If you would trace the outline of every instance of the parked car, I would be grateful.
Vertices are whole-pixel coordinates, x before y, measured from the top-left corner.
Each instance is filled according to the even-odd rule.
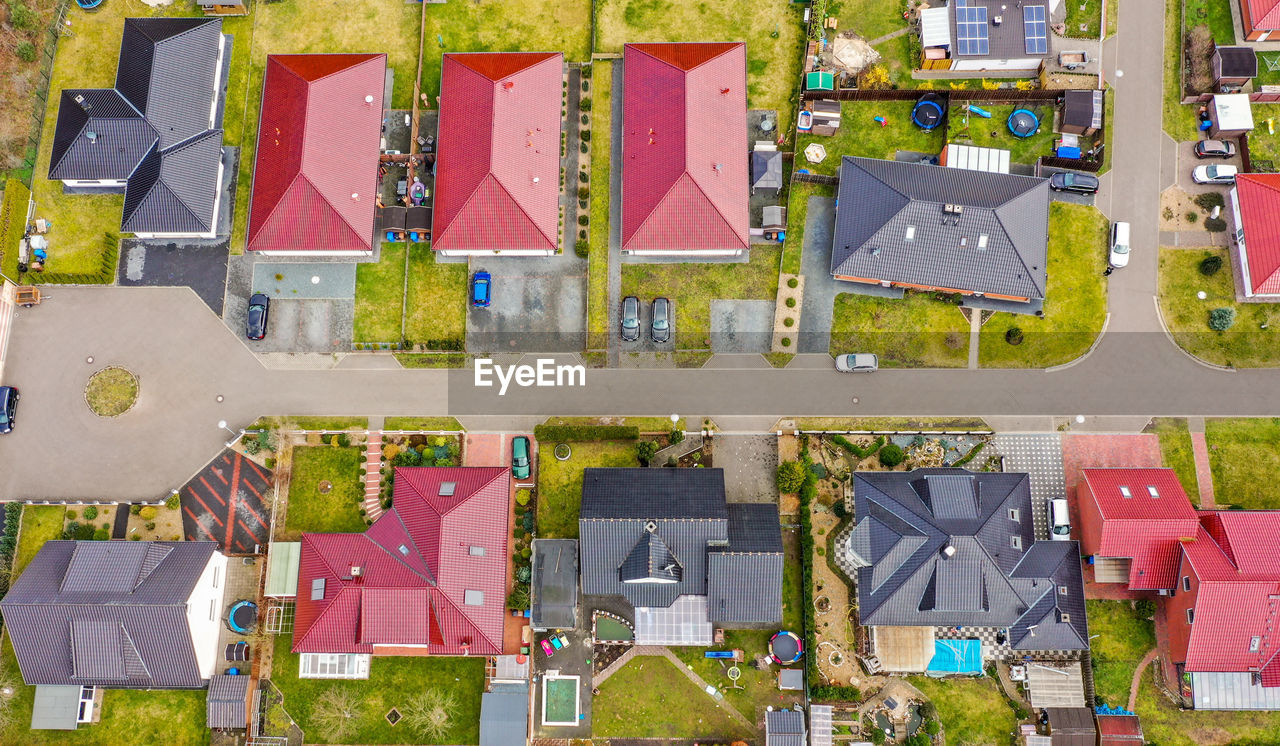
[[[654,343],[663,343],[669,341],[671,334],[671,302],[665,297],[654,298],[651,309],[651,337]]]
[[[1121,268],[1126,266],[1129,260],[1129,223],[1121,221],[1112,223],[1110,240],[1109,265],[1113,268]]]
[[[550,642],[546,639],[541,641],[540,646],[544,652],[547,657],[553,656],[554,652],[553,648]]]
[[[6,434],[12,431],[15,421],[17,404],[20,397],[18,389],[10,386],[0,386],[0,434]]]
[[[474,274],[471,285],[471,303],[473,307],[488,307],[490,304],[491,280],[491,273],[484,271],[479,271]]]
[[[1227,140],[1203,140],[1195,143],[1193,150],[1196,157],[1201,159],[1210,158],[1216,158],[1227,159],[1235,156],[1237,151],[1234,143]]]
[[[559,643],[562,648],[567,648],[569,644],[569,640],[566,634],[560,633],[557,637]]]
[[[1064,191],[1085,194],[1095,194],[1099,188],[1099,181],[1097,177],[1089,174],[1070,172],[1055,172],[1050,177],[1050,188],[1055,191]]]
[[[265,338],[269,314],[269,296],[257,292],[250,297],[246,319],[246,337],[251,340],[261,340]]]
[[[1068,502],[1065,498],[1050,499],[1050,516],[1052,525],[1051,534],[1051,539],[1065,541],[1070,539],[1071,528],[1069,515]]]
[[[1229,165],[1206,165],[1196,167],[1192,172],[1193,181],[1202,184],[1233,184],[1237,173],[1237,167]]]
[[[549,638],[551,644],[555,650],[560,650],[564,647],[564,643],[556,636],[554,635]],[[546,641],[544,639],[544,644]]]
[[[516,436],[512,442],[512,468],[513,476],[517,479],[528,479],[530,475],[529,440],[526,436]]]
[[[840,355],[835,358],[836,371],[857,373],[864,372],[872,372],[878,370],[878,355],[867,353],[849,354]]]
[[[621,318],[621,337],[623,341],[637,341],[640,335],[639,304],[638,298],[634,296],[628,296],[623,299]]]

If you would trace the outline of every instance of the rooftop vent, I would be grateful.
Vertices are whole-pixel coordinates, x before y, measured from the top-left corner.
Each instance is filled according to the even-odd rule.
[[[409,548],[404,544],[400,544],[397,549],[399,553],[403,556],[408,556],[409,552]]]
[[[1002,16],[997,15],[992,17],[992,25],[999,27],[1002,23]]]
[[[952,544],[948,543],[941,548],[941,553],[943,557],[949,558],[955,555],[957,549]]]
[[[963,213],[963,205],[948,203],[944,205],[943,211],[947,214],[959,215]]]
[[[655,532],[657,528],[657,524],[652,521],[647,521],[644,527],[645,531],[650,533]]]
[[[1059,612],[1059,621],[1062,623],[1070,623],[1071,619],[1070,614],[1066,612]]]
[[[961,237],[960,242],[960,246],[962,247],[966,247],[967,245],[967,237]]]
[[[1151,498],[1159,498],[1159,494],[1156,486],[1152,485],[1148,485],[1147,490]]]
[[[913,225],[908,225],[905,230],[904,241],[909,242],[914,241],[916,227]]]
[[[446,482],[441,482],[439,486],[438,495],[441,496],[452,496],[455,494],[456,486],[456,482],[448,481]]]
[[[1132,494],[1129,487],[1123,485],[1118,488],[1123,498],[1131,498]]]
[[[358,565],[353,565],[350,569],[350,575],[354,578],[359,578],[362,574],[362,567]]]
[[[85,135],[88,140],[92,143],[96,143],[98,136],[97,132],[91,131],[86,131]]]
[[[870,255],[874,257],[879,255],[881,250],[879,246],[873,246],[868,249]]]

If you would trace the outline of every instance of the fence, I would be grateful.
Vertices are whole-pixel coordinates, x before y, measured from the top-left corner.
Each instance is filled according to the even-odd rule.
[[[928,92],[955,101],[971,101],[987,103],[1056,102],[1065,91],[1044,89],[955,89],[951,90],[907,89],[891,89],[877,90],[850,88],[833,91],[805,90],[801,97],[806,100],[875,101],[915,101]]]
[[[802,173],[797,170],[792,171],[791,181],[796,182],[801,182],[837,186],[839,182],[838,176],[834,176],[810,173]]]
[[[52,68],[59,40],[64,33],[70,34],[69,28],[66,23],[66,13],[71,0],[58,0],[50,24],[46,30],[39,67],[37,74],[36,91],[33,98],[31,127],[22,168],[22,181],[26,186],[31,187],[40,145],[52,74]]]
[[[1100,170],[1103,162],[1101,158],[1089,159],[1066,159],[1046,156],[1042,156],[1037,159],[1036,173],[1039,174],[1042,167],[1047,167],[1095,173]]]

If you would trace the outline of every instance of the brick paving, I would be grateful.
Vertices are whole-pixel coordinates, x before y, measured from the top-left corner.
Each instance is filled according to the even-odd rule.
[[[368,520],[377,520],[383,512],[380,499],[382,456],[382,439],[380,431],[371,431],[368,435],[365,459],[365,498],[363,504]]]
[[[227,448],[179,490],[184,532],[187,540],[209,540],[217,542],[222,552],[229,554],[251,554],[265,550],[268,542],[271,497],[274,487],[272,471],[236,451]]]
[[[1062,450],[1063,472],[1072,525],[1079,526],[1080,520],[1076,497],[1076,487],[1082,468],[1135,467],[1159,467],[1163,465],[1158,436],[1154,434],[1068,434],[1062,436]]]
[[[1148,651],[1138,665],[1132,677],[1131,685],[1127,709],[1131,712],[1135,711],[1138,694],[1142,676],[1151,662],[1155,659],[1158,653],[1158,648],[1154,648]]]
[[[1004,472],[1025,472],[1029,474],[1035,537],[1047,540],[1049,533],[1047,506],[1048,500],[1065,496],[1061,438],[1058,433],[1038,433],[1034,434],[997,434],[994,439],[995,447],[1004,458],[1003,467]]]
[[[1204,431],[1199,432],[1192,432],[1191,436],[1199,494],[1199,501],[1202,508],[1211,509],[1216,507],[1215,494],[1208,450]]]

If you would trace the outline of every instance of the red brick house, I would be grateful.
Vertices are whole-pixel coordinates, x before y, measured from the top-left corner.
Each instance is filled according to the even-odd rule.
[[[507,255],[554,255],[559,245],[559,183],[563,55],[559,53],[450,53],[443,56],[438,134],[432,248],[448,256],[501,253]]]
[[[1101,468],[1082,470],[1077,487],[1081,552],[1093,557],[1096,583],[1124,583],[1133,591],[1171,591],[1175,587],[1181,539],[1194,537],[1199,527],[1197,516],[1173,470],[1162,468]]]
[[[625,80],[624,85],[621,249],[626,253],[645,255],[736,256],[749,248],[749,191],[745,44],[739,42],[628,44],[624,47]]]
[[[1280,31],[1280,0],[1237,0],[1239,4],[1244,38],[1251,41],[1266,41]]]
[[[303,534],[300,548],[295,622],[292,651],[302,654],[301,676],[324,678],[367,678],[370,655],[493,655],[501,653],[508,576],[509,506],[509,469],[499,467],[425,468],[397,468],[392,507],[361,534]]]
[[[1268,173],[1239,174],[1234,187],[1229,192],[1234,228],[1235,245],[1232,250],[1237,283],[1237,295],[1247,300],[1280,302],[1280,174]]]

